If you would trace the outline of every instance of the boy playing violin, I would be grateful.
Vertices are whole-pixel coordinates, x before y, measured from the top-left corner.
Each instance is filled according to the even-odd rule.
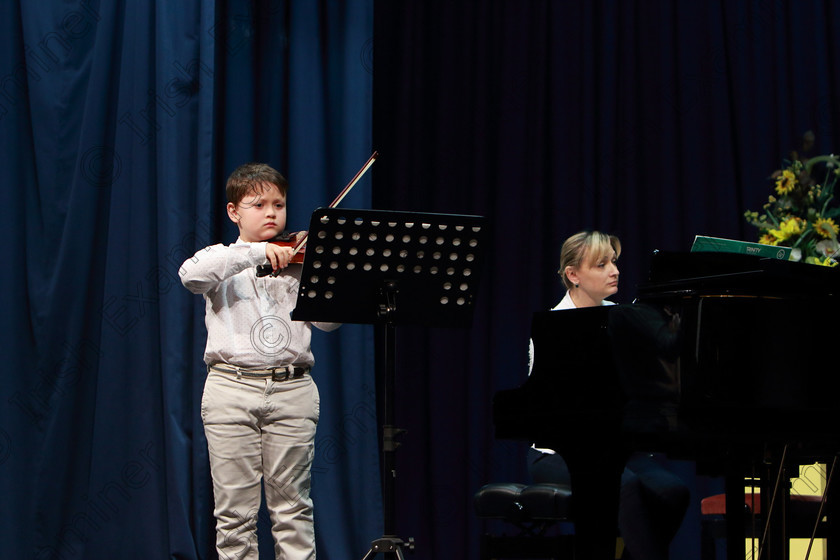
[[[266,164],[249,163],[235,169],[226,183],[227,215],[239,228],[239,238],[231,245],[216,244],[201,250],[183,263],[180,273],[184,287],[204,297],[207,338],[204,360],[209,368],[200,409],[208,445],[215,500],[216,544],[220,558],[258,559],[256,527],[263,485],[270,517],[276,557],[292,560],[315,559],[315,544],[310,470],[314,453],[314,440],[319,414],[319,392],[310,374],[314,359],[310,346],[312,325],[329,332],[339,324],[292,321],[290,315],[295,305],[302,267],[289,265],[294,250],[267,242],[285,229],[288,182],[281,174]],[[257,278],[256,267],[269,262],[275,274]]]

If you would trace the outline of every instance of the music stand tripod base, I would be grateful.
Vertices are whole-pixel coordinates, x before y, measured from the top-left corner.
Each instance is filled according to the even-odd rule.
[[[386,558],[391,556],[400,560],[404,560],[404,556],[402,552],[403,547],[408,548],[412,553],[414,549],[413,538],[410,538],[408,544],[397,537],[384,536],[374,541],[368,553],[364,556],[362,560],[371,560],[378,554],[383,554]]]

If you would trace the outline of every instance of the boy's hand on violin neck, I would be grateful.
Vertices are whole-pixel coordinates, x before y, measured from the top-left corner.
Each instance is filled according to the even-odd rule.
[[[289,264],[293,255],[293,248],[286,246],[282,246],[272,243],[266,243],[266,257],[274,271],[281,269],[285,269]]]

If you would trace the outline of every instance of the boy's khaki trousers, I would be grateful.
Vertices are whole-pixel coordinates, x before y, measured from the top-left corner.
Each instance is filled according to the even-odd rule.
[[[310,375],[279,381],[239,377],[235,374],[218,372],[211,368],[206,381],[201,406],[201,412],[207,441],[214,489],[217,551],[221,560],[258,560],[256,525],[261,499],[261,481],[264,485],[267,507],[270,514],[276,559],[288,560],[315,560],[315,541],[312,502],[310,498],[310,470],[314,453],[314,440],[320,405],[318,389]]]

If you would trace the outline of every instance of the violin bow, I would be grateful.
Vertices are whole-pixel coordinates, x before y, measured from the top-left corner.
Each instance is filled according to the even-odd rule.
[[[342,190],[330,204],[327,208],[335,208],[346,196],[350,191],[374,163],[379,155],[378,151],[374,151],[365,164],[357,172],[351,180]],[[293,249],[292,258],[303,248],[308,238],[308,230],[296,243]],[[272,276],[278,276],[280,271],[279,270],[272,273]]]

